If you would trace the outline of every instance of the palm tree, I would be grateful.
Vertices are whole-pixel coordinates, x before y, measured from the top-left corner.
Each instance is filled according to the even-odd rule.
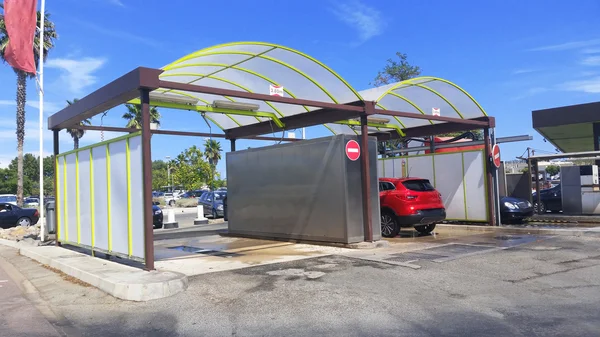
[[[123,114],[122,118],[128,120],[126,127],[129,128],[134,128],[141,129],[142,124],[142,120],[141,105],[135,104],[126,104],[127,112]],[[156,107],[150,107],[150,122],[160,125],[160,121],[161,116]]]
[[[74,149],[78,149],[79,147],[79,139],[81,139],[85,133],[85,130],[77,129],[67,129],[67,133],[73,138],[74,144]],[[83,120],[78,124],[82,126],[88,125],[91,125],[91,121],[89,118]],[[77,97],[71,101],[67,100],[67,105],[71,105],[78,101]]]
[[[36,74],[28,74],[21,70],[17,69],[13,69],[17,75],[16,120],[17,149],[18,153],[17,170],[17,203],[22,206],[23,198],[23,147],[25,132],[25,114],[26,92],[27,78],[34,78]],[[49,20],[50,15],[46,11],[45,16],[44,31],[44,40],[40,42],[39,35],[39,31],[34,34],[34,39],[33,48],[35,64],[39,64],[39,53],[40,43],[42,43],[44,50],[44,62],[49,52],[54,46],[54,41],[57,37],[54,23]],[[5,62],[5,49],[9,42],[9,39],[3,14],[0,14],[0,58]],[[41,14],[38,10],[37,15],[38,28],[40,26]],[[0,3],[0,7],[4,12],[4,6]]]
[[[222,149],[220,144],[219,142],[212,139],[206,139],[204,145],[205,149],[204,151],[204,155],[206,159],[211,165],[216,166],[221,158],[221,153]]]
[[[211,179],[210,183],[211,187],[211,191],[213,188],[214,181],[215,175],[215,169],[218,162],[221,158],[220,152],[222,151],[221,146],[219,142],[212,139],[206,139],[204,145],[205,148],[204,152],[204,156],[210,164],[211,168]]]

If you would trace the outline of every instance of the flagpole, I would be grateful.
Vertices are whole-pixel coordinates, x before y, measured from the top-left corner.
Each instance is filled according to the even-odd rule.
[[[44,194],[44,189],[43,185],[44,181],[43,158],[43,132],[44,120],[43,116],[44,108],[44,90],[43,86],[44,80],[43,74],[44,56],[44,38],[45,16],[45,0],[41,0],[41,4],[40,13],[41,15],[39,31],[39,63],[38,67],[39,79],[39,207],[41,227],[40,230],[40,239],[43,243],[45,239],[46,222],[44,217],[45,213]]]

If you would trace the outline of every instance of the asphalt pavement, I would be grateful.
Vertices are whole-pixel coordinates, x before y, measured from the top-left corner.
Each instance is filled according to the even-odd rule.
[[[600,237],[592,235],[579,237],[529,235],[525,233],[512,235],[488,233],[444,234],[441,229],[436,236],[413,236],[394,239],[390,247],[383,250],[363,251],[353,255],[331,255],[207,274],[191,277],[188,291],[169,298],[142,303],[120,301],[93,288],[61,280],[60,276],[19,255],[0,249],[0,254],[10,257],[10,262],[32,282],[53,309],[64,317],[73,331],[85,332],[87,336],[389,336],[597,336],[600,329]],[[382,261],[372,261],[373,256]],[[405,262],[419,267],[407,266]]]

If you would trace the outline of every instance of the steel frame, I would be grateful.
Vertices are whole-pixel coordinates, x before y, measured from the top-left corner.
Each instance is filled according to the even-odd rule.
[[[344,104],[285,97],[272,96],[263,94],[184,83],[166,81],[159,78],[164,70],[139,67],[49,117],[48,128],[54,131],[54,154],[58,154],[59,130],[75,128],[93,130],[132,132],[137,129],[133,129],[98,126],[79,126],[80,121],[103,112],[116,106],[139,98],[142,110],[142,144],[144,181],[152,182],[151,165],[151,134],[165,134],[191,136],[203,136],[207,134],[188,132],[150,129],[149,110],[151,104],[149,92],[160,89],[184,91],[297,105],[321,109],[279,118],[282,125],[275,124],[271,121],[242,126],[227,130],[221,137],[231,140],[232,150],[235,150],[235,140],[241,138],[271,140],[276,137],[261,137],[262,134],[360,118],[361,136],[360,134],[362,179],[364,236],[365,241],[373,241],[373,228],[370,214],[372,207],[369,196],[370,190],[369,154],[368,149],[369,125],[368,116],[377,114],[398,117],[422,119],[432,121],[447,122],[400,130],[408,137],[427,136],[450,132],[484,129],[486,150],[488,157],[490,150],[489,129],[496,125],[493,117],[483,117],[468,119],[434,116],[376,108],[376,102],[361,100]],[[146,270],[154,270],[154,261],[151,183],[146,183],[144,190],[145,211],[144,216],[146,252]],[[488,167],[486,184],[488,184],[491,226],[495,224],[493,213],[492,175]],[[400,133],[393,129],[391,133],[378,132],[371,134],[381,140],[401,137]],[[174,107],[179,109],[198,110],[194,106]]]

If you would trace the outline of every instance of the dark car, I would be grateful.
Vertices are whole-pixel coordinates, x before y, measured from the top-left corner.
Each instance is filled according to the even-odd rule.
[[[152,210],[153,208],[153,225],[154,229],[164,228],[163,227],[163,214],[162,210],[158,205],[154,204]]]
[[[37,209],[21,208],[12,204],[8,203],[0,203],[0,228],[9,228],[18,226],[18,225],[26,227],[34,225],[38,222],[39,218],[39,213]]]
[[[197,198],[201,196],[204,192],[208,192],[204,190],[195,190],[193,191],[189,191],[181,195],[180,198]]]
[[[224,210],[223,201],[227,195],[227,191],[216,191],[212,192],[204,192],[198,200],[198,204],[203,206],[204,215],[210,215],[214,219],[224,216]]]
[[[532,204],[528,201],[523,199],[511,197],[503,197],[500,199],[501,221],[506,223],[513,222],[522,222],[533,215],[534,211]]]
[[[561,185],[559,184],[551,188],[545,189],[540,190],[540,212],[545,213],[548,211],[554,212],[558,212],[562,211],[562,202]],[[534,209],[537,213],[538,208],[537,201],[537,195],[534,191],[532,200],[533,200]]]

